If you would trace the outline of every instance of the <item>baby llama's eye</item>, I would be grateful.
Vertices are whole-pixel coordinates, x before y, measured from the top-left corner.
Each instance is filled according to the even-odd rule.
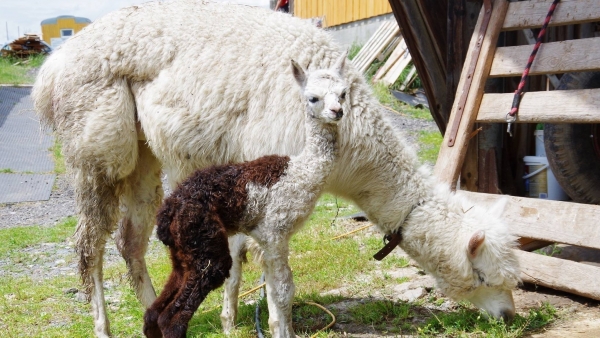
[[[311,103],[315,103],[319,101],[320,100],[316,97],[310,97],[309,100]]]
[[[346,92],[343,92],[340,97],[343,101],[346,97]]]

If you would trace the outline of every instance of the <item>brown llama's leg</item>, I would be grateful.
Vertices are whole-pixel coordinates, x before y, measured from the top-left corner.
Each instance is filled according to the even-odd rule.
[[[192,261],[184,276],[185,280],[180,290],[169,305],[161,313],[158,320],[158,324],[165,338],[185,337],[189,321],[201,303],[205,299],[209,292],[221,286],[228,276],[232,265],[232,261],[229,251],[227,234],[221,222],[217,216],[208,216],[213,219],[196,226],[190,223],[179,223],[192,225],[184,235],[180,234],[181,241],[187,243],[194,243],[194,247],[186,249],[187,253],[193,253]]]
[[[147,269],[145,255],[155,222],[156,212],[162,200],[163,194],[162,184],[160,179],[161,165],[144,141],[138,141],[138,158],[135,169],[132,173],[123,180],[123,190],[121,198],[121,204],[123,212],[123,218],[120,223],[115,237],[117,246],[127,265],[131,285],[142,305],[148,308],[156,298],[156,294],[151,282]]]
[[[171,302],[183,286],[184,276],[184,268],[176,254],[176,249],[171,248],[171,256],[173,268],[168,280],[159,296],[154,302],[146,311],[144,317],[144,322],[143,331],[147,338],[161,338],[162,334],[158,324],[158,319],[160,315]]]

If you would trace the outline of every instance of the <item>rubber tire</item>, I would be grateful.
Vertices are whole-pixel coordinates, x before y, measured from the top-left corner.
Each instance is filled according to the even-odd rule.
[[[546,154],[550,167],[558,182],[568,196],[575,202],[590,204],[600,204],[600,125],[596,124],[544,124],[544,143]],[[579,89],[600,88],[600,72],[565,73],[557,90]]]

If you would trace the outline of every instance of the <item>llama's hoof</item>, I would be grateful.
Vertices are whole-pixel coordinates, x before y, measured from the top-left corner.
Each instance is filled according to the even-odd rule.
[[[158,322],[159,312],[149,309],[148,309],[144,316],[144,321],[143,332],[146,337],[151,338],[162,338],[162,334],[157,322]]]

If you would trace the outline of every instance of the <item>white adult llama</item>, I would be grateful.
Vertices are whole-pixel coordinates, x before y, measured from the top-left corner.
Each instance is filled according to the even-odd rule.
[[[94,22],[53,52],[42,67],[33,90],[35,106],[42,120],[54,128],[62,141],[65,160],[74,179],[79,217],[76,233],[76,250],[79,256],[79,267],[86,293],[91,297],[96,336],[109,337],[109,326],[104,299],[102,266],[105,243],[115,229],[117,245],[128,266],[132,285],[143,305],[148,308],[156,298],[147,270],[144,256],[153,227],[155,214],[163,196],[160,178],[161,169],[167,172],[170,184],[174,186],[197,169],[211,165],[247,161],[269,154],[296,155],[302,150],[304,143],[304,104],[288,66],[292,58],[309,71],[330,67],[341,53],[328,34],[297,18],[259,8],[186,0],[148,3],[119,10]],[[345,81],[349,86],[344,119],[339,124],[339,156],[327,183],[326,190],[354,201],[385,234],[403,229],[403,248],[437,279],[441,290],[454,298],[470,300],[495,317],[511,318],[515,314],[511,291],[518,283],[518,263],[511,249],[513,241],[497,214],[475,207],[443,188],[436,188],[430,173],[419,169],[415,154],[380,111],[368,84],[352,66],[344,67]],[[282,325],[288,331],[289,318],[270,318],[271,325]]]

